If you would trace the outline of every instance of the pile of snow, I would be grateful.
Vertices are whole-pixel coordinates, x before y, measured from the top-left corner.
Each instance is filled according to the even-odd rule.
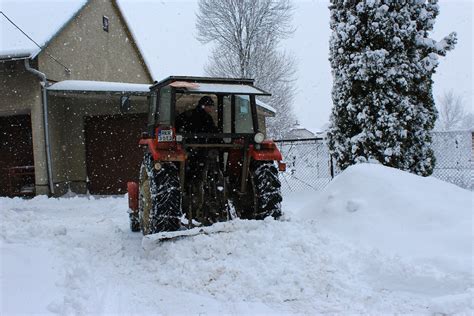
[[[320,229],[356,246],[361,249],[374,249],[388,255],[392,255],[396,261],[409,262],[408,270],[399,270],[395,262],[375,265],[367,276],[374,285],[391,290],[421,292],[437,296],[448,295],[449,298],[436,298],[433,304],[445,307],[435,312],[445,313],[447,301],[458,299],[464,300],[462,304],[456,302],[452,306],[460,305],[464,308],[472,308],[473,278],[473,200],[474,196],[472,192],[431,177],[425,178],[395,169],[375,164],[359,164],[348,168],[338,176],[298,214],[301,219],[313,220]],[[461,311],[453,307],[451,313]]]
[[[356,166],[345,171],[316,197],[309,195],[297,201],[287,198],[286,211],[293,218],[283,221],[234,221],[230,232],[211,235],[201,235],[142,249],[142,235],[128,230],[127,197],[75,197],[56,199],[37,197],[31,200],[0,198],[0,215],[1,289],[0,314],[42,313],[47,314],[270,314],[427,313],[472,313],[472,271],[466,270],[472,259],[472,249],[465,245],[472,242],[472,234],[464,230],[472,224],[470,200],[472,193],[432,179],[425,179],[379,166]]]
[[[361,164],[350,167],[330,183],[301,213],[301,218],[316,219],[323,229],[328,230],[358,245],[382,249],[387,253],[396,254],[426,262],[430,262],[444,269],[454,272],[471,273],[472,264],[473,218],[473,193],[456,186],[431,177],[425,178],[395,169],[373,164]]]

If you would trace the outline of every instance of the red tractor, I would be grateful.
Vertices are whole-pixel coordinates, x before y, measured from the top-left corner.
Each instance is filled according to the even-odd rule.
[[[139,183],[128,182],[130,227],[132,231],[142,231],[144,235],[178,230],[195,226],[205,226],[235,218],[252,219],[263,219],[270,215],[277,220],[282,214],[280,184],[278,170],[283,171],[286,165],[281,162],[282,155],[273,141],[266,140],[259,128],[256,96],[269,96],[267,92],[253,86],[253,80],[172,76],[152,86],[149,106],[148,129],[139,142],[144,151],[144,156],[140,171]],[[215,125],[215,129],[210,132],[205,130],[189,131],[179,126],[178,120],[203,101],[204,99],[215,105],[208,113]]]

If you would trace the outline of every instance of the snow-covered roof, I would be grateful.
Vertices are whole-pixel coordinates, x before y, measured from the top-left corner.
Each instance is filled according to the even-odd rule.
[[[192,86],[187,86],[187,90],[192,92],[207,93],[223,93],[244,94],[266,95],[266,93],[254,87],[249,85],[239,84],[234,84],[212,83],[199,83]]]
[[[74,17],[87,2],[87,0],[80,0],[58,1],[54,2],[54,9],[50,5],[46,5],[44,1],[33,1],[26,4],[20,1],[4,0],[1,4],[0,24],[1,36],[0,59],[27,57],[35,57],[41,50],[39,47],[18,30],[15,26],[10,23],[4,14],[42,47],[47,46],[48,42]],[[54,10],[54,17],[55,18],[51,18],[51,11]]]
[[[307,129],[305,128],[300,127],[296,128],[293,128],[289,133],[289,137],[294,138],[311,138],[315,137],[315,134]]]
[[[260,107],[274,114],[276,114],[276,109],[269,105],[259,100],[256,100],[256,104]]]
[[[0,8],[1,12],[0,17],[1,42],[0,51],[0,59],[33,58],[37,56],[49,43],[79,12],[83,7],[87,4],[88,0],[79,0],[57,1],[53,3],[44,1],[33,1],[26,4],[20,1],[6,0],[2,0]],[[126,26],[132,35],[133,40],[148,70],[151,72],[150,64],[146,58],[142,46],[136,39],[137,38],[131,25],[118,2],[113,1],[120,12]],[[39,47],[18,30],[3,14],[4,14],[37,43]],[[54,18],[50,18],[50,13],[54,9]]]
[[[30,57],[32,53],[29,49],[13,49],[9,50],[5,49],[7,50],[1,50],[0,56],[0,60],[6,60],[4,59],[10,60],[21,59],[25,59]]]
[[[47,88],[49,91],[68,92],[94,92],[98,93],[102,92],[121,93],[144,94],[149,93],[150,89],[150,85],[148,84],[125,83],[119,82],[91,81],[77,80],[64,80],[66,81],[61,81],[52,85]]]

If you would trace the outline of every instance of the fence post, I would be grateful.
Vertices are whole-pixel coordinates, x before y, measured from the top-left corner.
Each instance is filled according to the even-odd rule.
[[[330,174],[332,179],[334,179],[334,173],[333,158],[331,154],[329,155],[330,167]]]

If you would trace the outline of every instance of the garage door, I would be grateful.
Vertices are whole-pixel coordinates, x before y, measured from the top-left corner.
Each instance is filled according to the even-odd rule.
[[[122,194],[126,193],[126,183],[129,181],[138,181],[139,169],[143,153],[138,144],[141,134],[145,130],[147,119],[146,114],[142,115],[99,116],[86,118],[85,123],[86,151],[86,161],[87,173],[89,181],[89,192],[92,194]]]
[[[8,196],[24,194],[33,192],[34,184],[34,174],[32,168],[34,161],[33,155],[32,136],[31,119],[29,115],[21,115],[19,116],[10,116],[0,117],[0,196]]]

